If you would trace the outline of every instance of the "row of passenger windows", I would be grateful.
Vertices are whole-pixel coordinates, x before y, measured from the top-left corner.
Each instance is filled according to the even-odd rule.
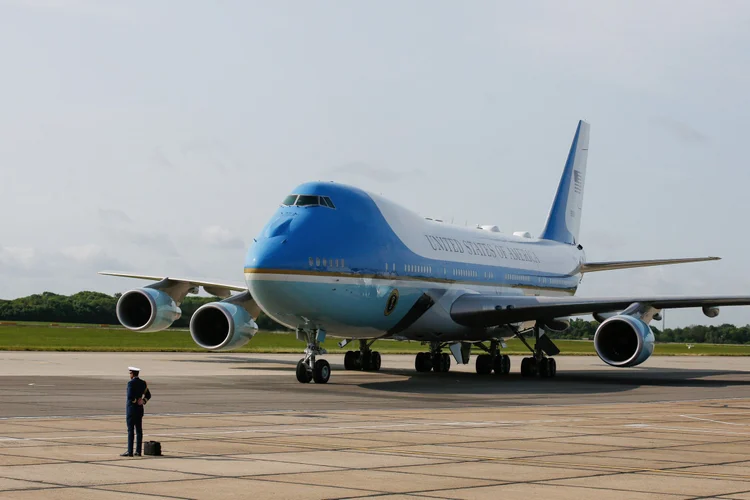
[[[506,274],[505,277],[507,280],[520,281],[531,282],[531,276],[515,274]]]
[[[324,267],[345,268],[345,260],[342,258],[332,258],[308,257],[308,263],[310,267]],[[406,264],[402,267],[405,273],[413,273],[432,274],[433,270],[432,266],[427,266]],[[453,276],[460,277],[479,277],[479,272],[467,269],[452,269]],[[532,277],[528,276],[515,274],[506,274],[505,278],[509,280],[523,281],[530,282]],[[395,263],[385,263],[385,270],[394,272],[397,270]],[[495,272],[483,272],[483,278],[488,279],[495,279]],[[443,268],[443,274],[447,274],[447,268]],[[551,281],[559,281],[557,280],[548,280]]]
[[[405,272],[419,273],[423,273],[432,274],[432,266],[406,265],[404,265]],[[395,271],[395,264],[393,268]],[[386,269],[387,271],[387,264]]]
[[[282,205],[287,206],[321,206],[335,209],[336,207],[328,196],[307,195],[299,195],[293,194],[288,196],[283,200]]]
[[[325,267],[330,267],[341,268],[345,267],[345,261],[343,258],[339,259],[330,259],[317,257],[314,259],[313,257],[309,257],[308,262],[310,267],[317,266],[315,267],[320,267],[321,265]]]

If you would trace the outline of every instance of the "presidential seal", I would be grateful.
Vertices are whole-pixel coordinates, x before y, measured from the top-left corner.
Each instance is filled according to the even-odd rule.
[[[394,310],[398,301],[399,294],[397,289],[393,289],[389,295],[387,299],[386,306],[384,311],[384,315],[387,316]]]

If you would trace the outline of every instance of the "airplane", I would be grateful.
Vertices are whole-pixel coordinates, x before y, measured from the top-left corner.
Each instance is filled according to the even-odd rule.
[[[370,347],[379,339],[417,341],[429,347],[415,356],[415,369],[419,372],[449,372],[452,358],[459,364],[469,364],[472,350],[480,352],[475,361],[477,374],[508,375],[511,359],[501,352],[506,338],[519,338],[531,353],[521,361],[521,376],[551,378],[558,372],[554,356],[560,352],[548,334],[566,329],[572,316],[592,315],[599,324],[592,343],[598,356],[605,364],[622,368],[640,365],[653,354],[655,338],[649,322],[660,319],[662,309],[701,307],[705,316],[716,317],[720,306],[750,305],[749,296],[702,297],[648,297],[582,298],[574,296],[584,275],[589,273],[652,266],[718,260],[714,257],[602,262],[588,262],[579,238],[589,142],[590,124],[579,121],[545,225],[537,238],[526,232],[502,233],[494,224],[465,227],[422,216],[383,197],[352,186],[331,182],[307,182],[293,189],[250,245],[244,264],[245,287],[197,280],[106,271],[99,274],[156,281],[149,285],[124,292],[115,305],[118,321],[129,330],[144,332],[164,330],[181,316],[180,305],[188,293],[204,291],[221,299],[201,306],[191,317],[189,329],[195,344],[209,351],[227,351],[246,345],[258,331],[257,318],[261,311],[279,323],[295,331],[297,339],[305,343],[304,356],[297,364],[296,377],[300,383],[328,383],[331,371],[323,344],[328,337],[341,338],[340,348],[357,340],[359,348],[345,353],[344,369],[374,371],[381,369],[381,354]]]

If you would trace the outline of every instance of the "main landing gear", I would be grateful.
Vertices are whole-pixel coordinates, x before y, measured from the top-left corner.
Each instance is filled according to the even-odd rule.
[[[346,370],[380,371],[381,365],[381,354],[377,351],[372,351],[370,348],[374,341],[360,340],[359,343],[360,347],[358,351],[347,351],[344,357],[344,366]]]
[[[415,359],[415,367],[418,372],[426,372],[433,371],[437,373],[445,373],[449,372],[451,364],[451,359],[449,353],[442,353],[441,351],[444,344],[437,342],[430,342],[430,352],[422,352],[418,353]]]
[[[488,349],[483,343],[478,346],[488,353],[478,355],[476,361],[476,372],[482,375],[486,375],[493,372],[497,375],[506,375],[510,373],[511,363],[509,356],[500,354],[499,345],[497,340],[492,340]]]
[[[534,326],[534,330],[535,344],[533,349],[520,334],[517,336],[526,346],[532,353],[532,357],[527,357],[522,360],[521,367],[521,375],[524,377],[533,377],[540,376],[543,378],[553,378],[556,374],[556,362],[554,358],[544,356],[545,352],[550,355],[558,354],[559,350],[550,339],[543,334],[540,335],[540,330],[539,326]]]
[[[317,383],[327,383],[330,377],[331,371],[329,363],[323,359],[316,360],[316,356],[326,354],[326,350],[319,346],[324,339],[326,334],[321,330],[307,331],[301,330],[297,330],[297,339],[307,341],[307,347],[305,350],[305,357],[298,362],[296,369],[296,374],[297,380],[301,383],[308,383],[314,380]]]

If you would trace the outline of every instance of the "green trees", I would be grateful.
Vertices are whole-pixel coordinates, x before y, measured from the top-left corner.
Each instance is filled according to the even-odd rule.
[[[18,321],[64,323],[106,324],[119,325],[115,311],[116,302],[121,294],[109,295],[97,292],[84,291],[68,296],[46,292],[12,300],[0,300],[0,321]],[[219,299],[212,297],[202,297],[192,296],[186,298],[180,307],[183,313],[181,318],[172,325],[177,328],[188,328],[191,315],[200,307],[205,304]],[[278,331],[286,329],[261,313],[257,323],[262,330]]]
[[[46,292],[12,300],[0,300],[0,321],[20,321],[62,323],[104,324],[118,325],[115,308],[119,293],[112,296],[98,292],[84,291],[68,296]],[[682,328],[668,329],[661,331],[652,323],[657,342],[740,344],[750,344],[750,325],[740,326],[725,324],[718,326],[695,325]],[[567,331],[557,333],[551,332],[551,338],[593,340],[598,323],[581,319],[573,319]],[[181,305],[182,317],[172,325],[177,328],[188,328],[191,315],[202,305],[219,299],[212,297],[189,296]],[[261,330],[278,331],[288,330],[261,313],[257,321]]]

